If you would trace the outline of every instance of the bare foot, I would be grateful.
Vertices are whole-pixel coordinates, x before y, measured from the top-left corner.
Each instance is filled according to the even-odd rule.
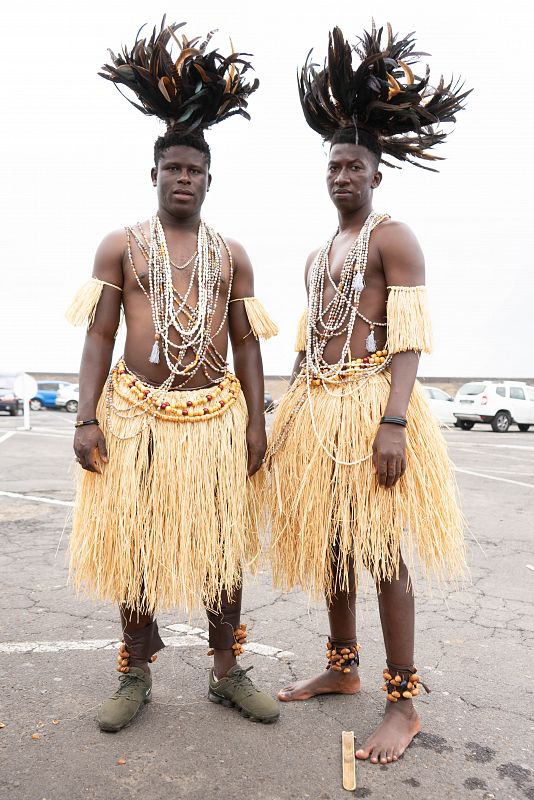
[[[410,700],[395,703],[387,702],[384,719],[378,727],[368,739],[362,748],[356,751],[356,758],[363,760],[368,759],[373,763],[385,764],[396,761],[404,752],[421,728],[420,720]]]
[[[285,687],[277,695],[279,700],[286,702],[309,699],[314,696],[333,693],[342,694],[354,694],[360,691],[360,679],[357,672],[353,670],[349,673],[342,673],[329,669],[331,670],[325,670],[313,678],[293,683]]]

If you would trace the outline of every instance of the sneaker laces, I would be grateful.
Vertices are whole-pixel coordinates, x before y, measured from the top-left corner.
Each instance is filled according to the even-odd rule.
[[[249,671],[253,669],[253,664],[246,669],[237,668],[232,672],[231,676],[227,676],[230,681],[245,692],[244,696],[247,697],[259,692],[250,679],[247,674]]]
[[[119,677],[120,686],[113,696],[114,700],[123,697],[133,701],[137,699],[134,695],[134,689],[139,681],[143,680],[141,676],[130,674],[124,674]]]

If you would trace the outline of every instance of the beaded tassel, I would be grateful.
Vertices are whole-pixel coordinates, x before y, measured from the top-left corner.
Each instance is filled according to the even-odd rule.
[[[151,351],[149,358],[149,362],[153,364],[159,364],[160,359],[159,336],[156,336],[156,338]]]
[[[365,283],[362,275],[360,271],[355,273],[354,284],[354,291],[357,293],[361,293],[365,287]]]
[[[374,333],[374,326],[371,326],[371,330],[369,334],[366,339],[365,344],[367,352],[372,353],[376,352],[377,348],[377,344]]]

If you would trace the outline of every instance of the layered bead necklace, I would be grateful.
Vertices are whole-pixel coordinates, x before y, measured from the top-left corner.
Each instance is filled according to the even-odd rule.
[[[220,293],[222,273],[222,246],[226,249],[231,267],[232,263],[231,254],[224,240],[212,229],[201,221],[199,225],[196,252],[186,264],[179,267],[171,261],[164,232],[159,218],[156,214],[150,221],[150,239],[146,237],[141,227],[137,230],[127,228],[129,261],[138,284],[150,303],[155,334],[155,341],[148,359],[152,363],[158,364],[162,352],[170,373],[165,383],[165,389],[177,384],[180,388],[186,386],[201,368],[212,384],[222,380],[227,370],[227,361],[213,344],[213,340],[221,331],[227,318],[232,279],[232,268],[223,316],[217,330],[212,332],[211,328]],[[130,238],[132,234],[148,265],[149,281],[149,293],[143,286],[134,265]],[[187,288],[182,295],[173,285],[172,267],[183,269],[193,261],[193,266]],[[198,300],[194,306],[189,302],[194,284],[198,287]],[[187,351],[195,353],[192,361],[184,363]],[[172,341],[170,333],[174,329],[178,334],[179,342]],[[214,378],[208,374],[208,368],[221,376]]]
[[[351,337],[357,317],[369,324],[370,332],[366,339],[366,350],[375,355],[377,347],[374,332],[375,326],[386,327],[387,323],[371,321],[359,311],[361,293],[365,287],[365,276],[371,231],[384,220],[388,219],[388,215],[371,212],[345,258],[338,283],[332,278],[329,261],[329,253],[337,232],[318,253],[310,271],[307,339],[306,354],[306,374],[309,379],[318,379],[327,383],[343,378],[352,379],[354,362],[349,359]],[[343,334],[345,338],[339,358],[333,365],[324,359],[324,350],[331,339]],[[385,369],[387,359],[375,363],[361,360],[366,375],[374,374]],[[324,292],[326,279],[334,289],[334,297],[324,306]]]
[[[182,268],[194,262],[187,288],[182,295],[173,285],[172,268],[181,268],[171,261],[163,228],[157,214],[150,220],[150,239],[146,237],[140,225],[137,231],[126,227],[128,259],[138,285],[150,303],[155,335],[149,361],[158,365],[161,351],[169,370],[169,376],[158,386],[149,386],[129,373],[122,359],[110,375],[106,396],[106,414],[110,432],[119,439],[133,438],[147,428],[149,415],[166,418],[209,419],[233,401],[237,391],[227,373],[227,361],[213,344],[213,340],[223,328],[227,318],[233,278],[233,262],[230,250],[222,238],[202,221],[198,224],[197,251]],[[189,398],[183,403],[168,399],[168,393],[173,389],[184,389],[201,368],[214,390],[196,401]],[[212,323],[220,295],[222,275],[222,247],[226,250],[230,266],[228,291],[221,321],[216,331],[212,332]],[[145,289],[135,267],[131,247],[132,235],[148,264],[149,292]],[[132,434],[122,435],[113,430],[112,416],[127,419],[142,418],[141,427]],[[121,407],[114,402],[114,393],[119,392],[119,383],[122,391],[129,390],[127,408]],[[199,288],[196,306],[189,302],[194,284]],[[223,399],[214,398],[218,392],[228,390],[229,398]],[[179,342],[173,342],[170,337],[170,330],[178,332]],[[185,363],[187,351],[194,352],[194,358]],[[195,407],[201,400],[207,405],[200,410]],[[215,377],[209,374],[208,367],[216,373]]]
[[[372,230],[390,216],[371,212],[367,218],[358,236],[345,257],[338,285],[332,278],[329,261],[329,253],[337,231],[319,252],[312,266],[310,273],[307,339],[305,366],[307,392],[304,396],[309,402],[311,422],[317,441],[330,458],[340,465],[354,466],[371,458],[372,453],[352,461],[342,461],[325,445],[318,432],[314,413],[311,387],[312,383],[321,384],[326,391],[340,381],[346,384],[354,383],[354,392],[361,383],[390,366],[391,358],[387,353],[376,355],[375,326],[388,326],[383,322],[374,322],[361,314],[359,307],[361,294],[364,289],[370,237]],[[358,316],[369,325],[370,332],[366,340],[366,350],[374,355],[368,359],[350,360],[350,345],[355,323]],[[338,361],[332,364],[325,360],[324,351],[329,341],[334,337],[343,335],[345,338]],[[326,277],[335,291],[332,300],[323,307]]]
[[[338,230],[317,254],[310,271],[306,353],[301,374],[306,379],[307,390],[294,405],[287,421],[276,440],[271,443],[267,457],[268,463],[287,438],[295,416],[308,399],[312,426],[318,443],[328,456],[339,465],[354,466],[372,457],[372,453],[354,461],[341,461],[326,446],[318,432],[314,413],[312,385],[322,385],[323,390],[336,395],[341,391],[349,397],[354,397],[362,383],[389,366],[391,358],[386,351],[378,351],[374,334],[375,326],[386,327],[388,322],[374,322],[359,312],[360,298],[365,286],[365,277],[371,232],[381,222],[388,219],[390,215],[371,212],[345,258],[338,283],[333,279],[330,269],[329,254]],[[364,359],[350,360],[350,345],[355,323],[358,317],[368,324],[370,331],[365,342],[367,351],[370,355]],[[324,357],[326,346],[332,338],[344,335],[345,339],[338,360],[333,364],[326,361]],[[334,297],[324,306],[324,293],[326,280],[334,290]]]

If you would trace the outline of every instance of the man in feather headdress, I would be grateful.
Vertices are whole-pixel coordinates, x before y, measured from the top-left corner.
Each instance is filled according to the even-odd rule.
[[[100,708],[98,718],[101,729],[114,732],[129,724],[151,695],[150,663],[163,646],[154,617],[155,608],[183,605],[189,612],[201,603],[208,609],[210,653],[215,658],[209,679],[209,700],[227,706],[236,706],[245,716],[267,723],[279,717],[277,701],[256,689],[236,660],[246,639],[246,625],[240,623],[242,566],[257,559],[259,520],[258,485],[265,448],[263,372],[258,337],[269,338],[277,330],[254,295],[252,267],[243,246],[225,239],[202,221],[200,211],[211,182],[209,149],[203,130],[237,113],[247,118],[247,98],[258,86],[243,79],[250,66],[237,52],[227,57],[208,49],[211,33],[204,42],[175,38],[179,25],[163,25],[149,40],[137,38],[131,53],[126,49],[103,68],[102,76],[135,92],[142,112],[165,120],[168,131],[155,142],[152,181],[157,190],[158,211],[150,220],[108,235],[97,250],[92,279],[80,290],[67,314],[72,323],[88,325],[80,373],[80,396],[74,446],[79,466],[70,553],[76,586],[85,586],[98,598],[119,603],[123,637],[118,656],[119,688]],[[108,375],[122,306],[127,329],[124,355]],[[228,337],[232,341],[235,375],[227,367]],[[168,42],[173,38],[181,48],[177,61],[171,57]]]
[[[356,694],[360,689],[355,613],[358,573],[367,568],[376,584],[387,660],[383,688],[388,693],[383,721],[356,756],[383,764],[397,760],[421,728],[412,700],[422,686],[414,664],[414,599],[412,587],[414,555],[428,572],[446,576],[461,573],[464,566],[463,528],[445,444],[416,379],[420,351],[430,352],[431,341],[424,284],[424,258],[416,238],[406,225],[372,210],[373,194],[383,180],[378,164],[387,156],[414,163],[437,158],[427,151],[446,137],[431,126],[453,120],[467,93],[442,82],[433,90],[411,70],[417,59],[411,35],[401,41],[389,31],[386,44],[373,26],[355,49],[362,62],[353,71],[352,50],[337,27],[330,36],[328,59],[321,72],[307,61],[298,84],[306,122],[330,144],[326,179],[327,189],[338,214],[338,230],[324,246],[311,252],[304,269],[309,306],[300,323],[292,387],[280,403],[268,452],[268,463],[272,472],[273,568],[275,583],[286,590],[296,585],[327,596],[330,636],[327,645],[327,669],[315,677],[289,685],[278,695],[282,701],[296,701],[327,693]]]

